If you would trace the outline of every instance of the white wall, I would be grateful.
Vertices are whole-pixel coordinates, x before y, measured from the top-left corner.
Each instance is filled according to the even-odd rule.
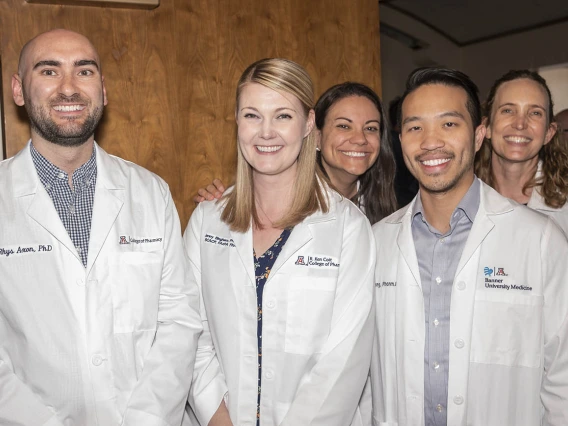
[[[487,94],[493,81],[511,69],[534,69],[568,62],[568,22],[558,24],[463,47],[459,47],[424,25],[396,11],[385,6],[380,8],[380,20],[429,44],[428,48],[415,52],[385,35],[381,35],[381,56],[383,99],[387,105],[390,100],[404,91],[404,83],[409,73],[416,67],[437,64],[459,69],[469,75],[479,87],[482,101]]]
[[[538,69],[539,74],[546,80],[553,97],[554,107],[554,112],[555,114],[568,108],[568,63],[560,66],[546,67]]]

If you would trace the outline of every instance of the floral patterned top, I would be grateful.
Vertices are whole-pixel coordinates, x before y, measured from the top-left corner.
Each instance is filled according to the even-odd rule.
[[[258,353],[258,387],[257,410],[257,426],[260,426],[260,407],[261,385],[262,355],[262,311],[263,289],[272,268],[283,247],[291,233],[291,229],[285,229],[270,248],[262,255],[258,259],[253,249],[256,281],[257,303],[258,320],[257,325]]]

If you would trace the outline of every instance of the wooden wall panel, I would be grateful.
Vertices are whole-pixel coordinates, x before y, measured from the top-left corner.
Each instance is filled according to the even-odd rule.
[[[314,80],[318,94],[331,85],[348,79],[363,82],[380,91],[378,4],[377,0],[282,0],[274,3],[261,0],[163,0],[158,8],[150,11],[82,6],[65,6],[29,4],[22,0],[1,0],[0,5],[0,45],[7,156],[14,155],[27,141],[29,133],[25,112],[14,105],[11,96],[11,76],[16,69],[19,52],[24,43],[39,32],[61,27],[77,31],[89,37],[100,52],[109,102],[96,136],[98,142],[109,152],[138,163],[162,176],[170,186],[184,227],[194,207],[191,199],[197,188],[217,177],[230,181],[236,162],[234,103],[236,83],[244,68],[257,59],[273,56],[286,57],[305,65]]]

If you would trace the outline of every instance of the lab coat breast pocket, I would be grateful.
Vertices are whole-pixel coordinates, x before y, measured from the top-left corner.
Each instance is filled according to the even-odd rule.
[[[114,333],[127,333],[135,331],[152,330],[156,329],[161,278],[163,259],[163,250],[153,252],[134,252],[110,253],[108,258],[109,272],[111,283],[113,304],[114,328]]]
[[[313,277],[293,277],[288,286],[288,305],[286,323],[285,351],[289,353],[308,355],[321,352],[324,344],[329,334],[334,302],[336,282],[336,277]]]
[[[506,292],[477,291],[475,299],[475,308],[472,332],[471,362],[537,368],[541,366],[543,338],[542,331],[543,326],[542,318],[544,299],[542,295],[520,294],[513,294]]]

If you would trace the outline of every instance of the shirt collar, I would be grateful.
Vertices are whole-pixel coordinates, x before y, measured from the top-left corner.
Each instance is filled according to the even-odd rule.
[[[63,179],[67,180],[68,176],[67,173],[57,167],[36,150],[32,142],[30,145],[31,157],[41,182],[47,191],[55,185],[55,183]],[[92,185],[97,169],[95,151],[94,147],[92,154],[89,160],[73,172],[72,178],[74,186]]]
[[[474,179],[470,187],[453,212],[454,213],[458,210],[462,210],[471,223],[473,223],[480,204],[480,183],[478,178],[474,176]],[[414,204],[411,215],[412,218],[419,214],[424,218],[424,214],[420,191],[419,191]]]

